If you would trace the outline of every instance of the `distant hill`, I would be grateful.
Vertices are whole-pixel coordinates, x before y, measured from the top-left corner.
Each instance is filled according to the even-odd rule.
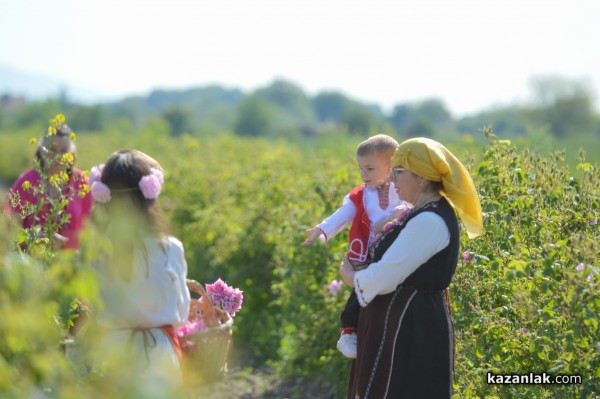
[[[171,110],[175,109],[186,114],[189,119],[195,123],[208,122],[223,128],[231,128],[237,106],[244,97],[244,93],[238,89],[229,89],[216,85],[203,86],[181,90],[169,90],[157,89],[144,96],[129,96],[113,102],[106,104],[110,114],[114,117],[124,116],[131,120],[140,123],[153,115],[162,114]]]
[[[594,92],[579,81],[555,77],[539,80],[546,98],[537,104],[494,107],[472,115],[455,118],[440,99],[432,98],[410,103],[396,104],[391,112],[384,112],[378,104],[361,102],[338,91],[324,91],[309,96],[301,86],[291,81],[276,79],[269,84],[249,92],[216,84],[180,89],[156,89],[144,94],[115,97],[104,96],[99,91],[63,82],[56,78],[25,72],[0,64],[0,111],[7,114],[3,121],[0,117],[0,126],[23,126],[48,118],[40,115],[64,112],[79,130],[100,131],[114,121],[126,120],[133,130],[153,120],[161,120],[168,123],[172,136],[187,132],[214,132],[231,131],[241,134],[274,137],[299,133],[307,135],[340,128],[350,132],[395,131],[403,135],[434,137],[441,133],[453,131],[477,135],[482,126],[493,125],[495,134],[525,136],[534,126],[560,137],[576,134],[600,135],[600,118],[594,108]],[[34,104],[49,98],[56,100],[45,104]],[[22,113],[11,112],[19,108],[25,109]]]
[[[58,79],[43,75],[25,72],[5,65],[0,65],[0,94],[7,94],[15,96],[22,96],[30,100],[38,100],[48,98],[54,98],[65,95],[72,101],[87,103],[91,103],[104,102],[114,100],[103,94],[99,90],[66,83]]]

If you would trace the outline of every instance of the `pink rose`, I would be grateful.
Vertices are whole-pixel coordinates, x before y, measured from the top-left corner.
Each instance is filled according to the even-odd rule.
[[[219,278],[215,283],[206,285],[206,290],[215,306],[219,306],[233,317],[241,309],[243,301],[243,291],[233,287],[228,286],[224,281]]]
[[[328,288],[331,294],[335,296],[336,295],[338,294],[341,289],[343,285],[343,283],[342,282],[337,280],[333,280],[330,284]]]
[[[94,182],[99,181],[100,181],[103,169],[104,169],[105,164],[100,164],[102,165],[95,166],[90,169],[89,182],[90,187]]]
[[[176,333],[178,337],[183,337],[194,333],[200,331],[206,331],[207,328],[203,319],[198,318],[191,321],[187,321],[185,325],[178,329]]]
[[[162,171],[158,169],[154,168],[152,168],[151,171],[152,175],[156,176],[161,185],[164,184],[164,177]]]
[[[463,258],[463,262],[469,264],[467,263],[472,263],[474,262],[474,258],[473,253],[469,252],[470,251],[466,251],[462,254]]]
[[[105,184],[100,181],[94,181],[90,186],[92,197],[93,195],[94,200],[100,203],[106,203],[111,200],[111,195],[110,188]]]
[[[161,183],[158,176],[154,174],[150,174],[142,177],[139,183],[140,190],[142,191],[143,196],[147,199],[156,199],[161,191]]]

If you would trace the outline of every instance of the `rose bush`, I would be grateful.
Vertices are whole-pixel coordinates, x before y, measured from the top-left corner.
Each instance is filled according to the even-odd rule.
[[[80,145],[81,160],[93,165],[119,147],[130,146],[158,156],[168,178],[160,197],[173,233],[184,241],[190,277],[204,283],[221,278],[244,292],[244,310],[235,317],[233,351],[249,350],[255,362],[273,367],[281,374],[337,383],[340,398],[345,390],[350,362],[336,351],[335,344],[339,335],[339,316],[350,289],[344,285],[335,296],[338,266],[347,246],[346,231],[324,245],[301,247],[305,231],[338,207],[344,194],[359,181],[353,154],[359,139],[339,134],[303,142],[275,142],[254,138],[242,138],[226,134],[211,138],[166,138],[153,131],[141,131],[128,138],[85,137],[86,145]],[[588,398],[600,391],[600,360],[598,315],[600,311],[598,258],[600,238],[597,222],[599,203],[597,167],[581,158],[578,167],[569,170],[560,151],[546,156],[499,139],[487,130],[488,143],[482,148],[471,144],[467,164],[480,191],[485,218],[485,235],[470,242],[463,237],[459,265],[450,292],[457,347],[455,392],[457,398],[556,397]],[[32,282],[14,273],[33,273],[32,268],[15,268],[14,259],[3,262],[0,284],[6,314],[20,314],[0,324],[5,341],[0,347],[6,378],[0,378],[0,388],[9,387],[15,392],[46,386],[41,381],[61,381],[67,391],[77,390],[76,378],[64,378],[69,367],[50,369],[39,364],[55,364],[56,352],[45,350],[56,335],[44,335],[46,341],[19,324],[26,315],[51,315],[58,306],[51,293],[65,292],[62,298],[94,292],[93,283],[70,283],[80,275],[70,271],[71,279],[49,279],[41,272]],[[581,385],[487,385],[486,372],[502,374],[521,373],[580,374],[583,380]],[[102,243],[88,240],[74,269],[61,259],[59,270],[78,270],[93,260],[93,248]],[[92,147],[95,155],[86,158],[84,153],[86,146]],[[22,295],[33,290],[40,295]],[[51,291],[31,289],[40,286]]]

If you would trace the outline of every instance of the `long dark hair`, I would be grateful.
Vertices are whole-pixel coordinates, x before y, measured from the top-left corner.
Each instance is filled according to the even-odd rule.
[[[105,266],[111,275],[119,274],[127,282],[131,277],[134,250],[141,250],[147,264],[147,252],[143,239],[150,238],[160,239],[158,244],[162,245],[160,238],[169,233],[158,200],[145,198],[139,186],[140,179],[152,173],[152,168],[162,170],[161,166],[155,159],[140,151],[132,149],[121,149],[112,154],[106,162],[100,180],[111,190],[111,200],[104,204],[96,204],[96,223],[112,244],[112,255]]]

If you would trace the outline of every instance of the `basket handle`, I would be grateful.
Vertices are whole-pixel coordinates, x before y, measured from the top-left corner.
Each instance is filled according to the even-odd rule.
[[[217,320],[215,312],[215,306],[212,301],[205,289],[200,283],[195,280],[186,279],[186,283],[189,289],[204,298],[204,299],[209,305],[208,310],[210,313],[209,315],[212,320]]]

